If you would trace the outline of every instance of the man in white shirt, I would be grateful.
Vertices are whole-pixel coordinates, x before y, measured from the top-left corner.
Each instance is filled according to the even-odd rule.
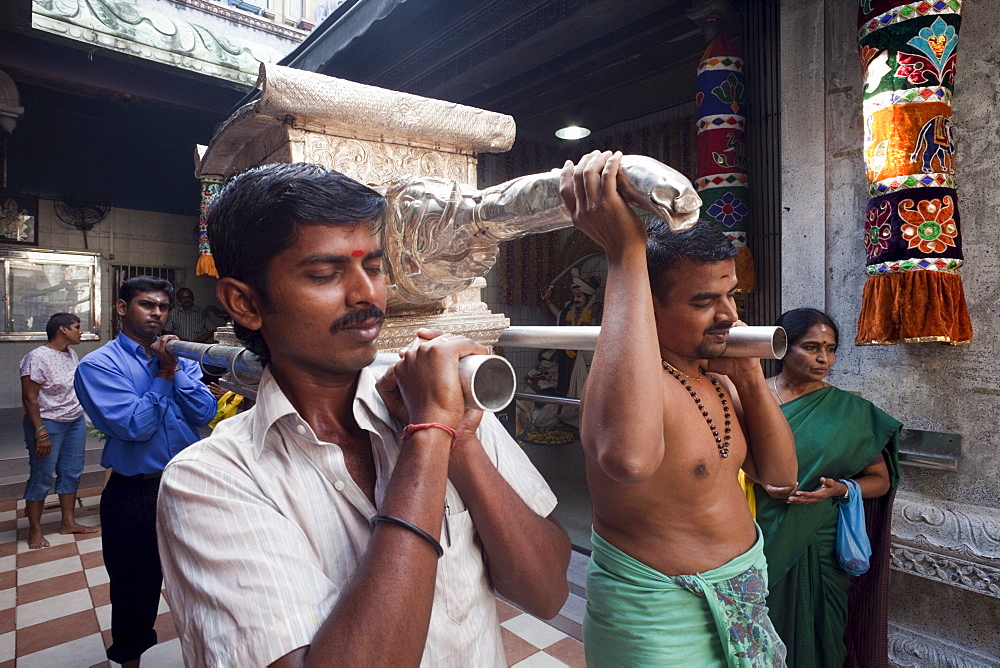
[[[212,201],[208,228],[221,277],[216,295],[232,316],[243,344],[267,361],[255,408],[220,424],[213,436],[183,451],[165,470],[160,493],[158,527],[167,592],[188,665],[236,666],[365,665],[505,666],[493,588],[537,616],[553,618],[565,600],[569,543],[564,531],[548,518],[556,503],[548,486],[492,415],[465,409],[458,374],[458,358],[486,350],[466,338],[425,330],[380,381],[367,367],[374,360],[387,294],[377,228],[386,201],[377,193],[329,169],[300,163],[259,167],[237,177]]]

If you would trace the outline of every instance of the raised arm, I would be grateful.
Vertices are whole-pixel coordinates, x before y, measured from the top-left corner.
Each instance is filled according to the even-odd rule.
[[[573,219],[574,225],[602,247],[607,257],[608,271],[602,325],[583,398],[581,422],[581,438],[584,449],[608,477],[621,482],[638,482],[650,477],[659,467],[664,454],[663,419],[663,388],[658,344],[646,260],[646,227],[618,193],[621,153],[595,152],[583,157],[577,166],[568,160],[561,174],[561,196]]]

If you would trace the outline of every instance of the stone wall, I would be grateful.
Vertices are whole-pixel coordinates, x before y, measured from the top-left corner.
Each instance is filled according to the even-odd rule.
[[[1000,289],[1000,256],[996,242],[1000,204],[998,145],[1000,141],[1000,45],[995,32],[996,4],[991,0],[965,0],[953,107],[957,149],[957,178],[966,263],[962,270],[966,297],[975,330],[974,343],[956,348],[934,344],[863,347],[852,346],[865,276],[862,222],[867,186],[862,155],[861,78],[858,64],[856,26],[857,1],[851,0],[782,0],[782,95],[783,217],[782,221],[783,309],[812,306],[828,310],[841,326],[841,349],[830,381],[844,389],[861,393],[911,428],[955,433],[962,435],[962,455],[957,473],[903,467],[900,498],[893,527],[895,548],[891,587],[892,659],[901,665],[946,665],[971,665],[1000,664],[1000,601],[997,509],[1000,505],[1000,434],[996,428],[1000,404],[997,375],[1000,334],[997,318]]]

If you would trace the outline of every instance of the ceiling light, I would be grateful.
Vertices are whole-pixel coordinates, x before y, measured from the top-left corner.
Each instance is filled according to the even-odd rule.
[[[558,138],[566,140],[575,140],[584,138],[590,135],[592,133],[589,129],[579,126],[571,125],[558,130],[554,133]]]

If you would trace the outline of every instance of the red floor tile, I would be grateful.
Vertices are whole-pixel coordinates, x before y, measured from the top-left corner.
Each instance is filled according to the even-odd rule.
[[[502,623],[523,613],[522,611],[514,606],[497,598],[496,603],[499,623]]]
[[[562,661],[572,668],[585,668],[586,664],[583,643],[571,637],[567,637],[551,645],[545,649],[545,652],[551,656]]]
[[[110,583],[105,583],[100,585],[90,588],[90,592],[94,607],[99,607],[110,604]]]
[[[87,581],[84,573],[80,571],[43,580],[18,587],[17,594],[17,604],[22,605],[47,598],[75,591],[87,589]]]
[[[22,568],[48,562],[73,556],[78,554],[75,543],[66,543],[68,544],[59,545],[22,552],[17,557],[17,567]]]
[[[16,617],[15,608],[9,608],[4,610],[0,610],[0,634],[8,633],[14,631],[16,628]]]
[[[508,665],[512,665],[530,656],[539,652],[538,648],[505,628],[501,627],[501,635],[504,649]]]
[[[99,628],[96,615],[92,609],[83,611],[17,630],[16,639],[16,650],[18,656],[24,656],[99,632]]]
[[[157,633],[158,642],[163,643],[178,637],[178,633],[176,629],[170,611],[157,616],[154,628]]]
[[[104,565],[103,553],[99,551],[81,554],[80,557],[84,569],[88,569]]]

